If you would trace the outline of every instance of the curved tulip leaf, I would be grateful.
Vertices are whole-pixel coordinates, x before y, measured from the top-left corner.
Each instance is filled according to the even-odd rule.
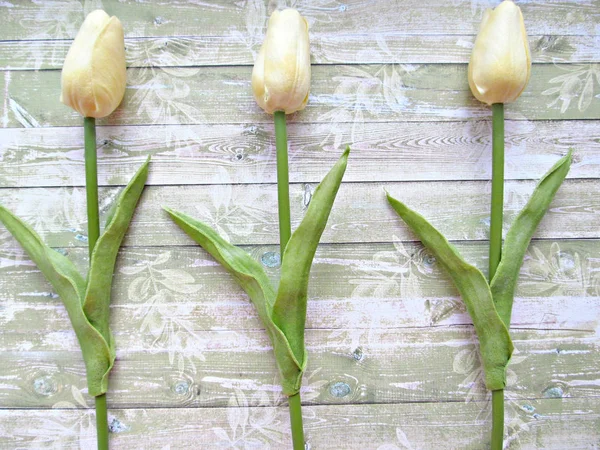
[[[550,204],[569,171],[572,158],[570,150],[567,155],[562,158],[548,171],[538,184],[526,205],[517,217],[507,233],[503,248],[501,260],[490,286],[496,309],[503,322],[509,328],[515,289],[521,266],[527,249],[534,232],[545,214]]]
[[[435,228],[423,217],[399,201],[387,194],[388,201],[394,209],[424,244],[434,255],[439,263],[448,273],[459,291],[473,322],[480,344],[480,349],[485,375],[485,382],[488,389],[493,390],[505,389],[506,381],[505,371],[513,351],[513,345],[507,328],[496,311],[489,286],[483,274],[475,267],[467,263],[441,233]]]
[[[285,334],[288,338],[296,359],[301,362],[303,371],[306,365],[306,358],[304,344],[304,338],[307,303],[307,294],[310,271],[315,253],[326,224],[346,169],[350,148],[348,147],[333,167],[318,186],[313,194],[307,211],[302,221],[291,237],[285,249],[282,262],[280,282],[277,295],[273,309],[273,320]],[[297,387],[299,391],[300,379]]]
[[[71,322],[81,347],[84,361],[85,361],[89,394],[95,396],[105,392],[107,387],[104,382],[105,374],[111,369],[114,358],[111,354],[110,346],[100,333],[88,320],[82,308],[86,284],[84,280],[70,260],[46,245],[36,232],[5,208],[0,206],[0,219],[25,250],[53,287],[65,305]]]
[[[236,280],[253,302],[272,342],[279,371],[284,394],[290,396],[296,394],[300,389],[302,375],[306,366],[306,360],[304,342],[304,327],[306,315],[306,296],[309,272],[319,239],[324,229],[346,167],[349,149],[347,149],[316,190],[304,219],[290,240],[284,253],[280,286],[277,298],[273,288],[261,265],[245,252],[224,240],[209,226],[184,214],[165,208],[173,220],[221,264]]]
[[[96,243],[92,254],[87,287],[83,307],[85,313],[92,325],[100,332],[107,342],[112,343],[112,338],[109,328],[109,309],[114,268],[119,248],[133,216],[136,206],[143,191],[148,174],[149,159],[140,167],[132,179],[119,196],[108,218],[105,230]],[[111,350],[114,355],[114,346],[110,344]]]
[[[87,281],[85,281],[68,258],[48,247],[32,229],[5,208],[0,206],[0,219],[19,242],[59,295],[64,304],[81,347],[86,369],[89,395],[96,396],[106,393],[108,386],[108,375],[114,363],[116,351],[113,337],[109,329],[109,308],[113,271],[119,247],[130,222],[147,178],[149,158],[121,194],[107,223],[106,230],[100,237],[93,252]]]
[[[164,208],[175,222],[193,239],[217,260],[234,278],[238,284],[247,294],[256,308],[259,316],[265,327],[272,342],[284,392],[288,395],[292,395],[291,391],[296,384],[297,379],[302,376],[303,366],[295,357],[287,337],[273,321],[272,316],[273,305],[275,300],[275,292],[268,278],[260,264],[244,251],[223,239],[209,226],[182,213],[174,211],[168,208]]]

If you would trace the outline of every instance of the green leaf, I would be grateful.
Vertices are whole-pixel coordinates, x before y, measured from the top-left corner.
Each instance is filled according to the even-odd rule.
[[[316,189],[312,197],[307,211],[302,221],[291,237],[285,249],[282,262],[280,282],[276,299],[273,309],[273,320],[287,337],[296,359],[301,362],[303,371],[306,364],[304,340],[309,275],[314,256],[334,202],[346,169],[350,148],[348,147],[338,161],[325,177]]]
[[[483,274],[475,267],[467,263],[441,233],[419,214],[415,212],[402,203],[387,194],[388,201],[394,209],[433,254],[442,267],[448,272],[459,292],[473,321],[476,332],[479,339],[481,356],[485,373],[485,382],[488,389],[493,390],[503,389],[506,384],[505,370],[513,351],[513,345],[507,328],[496,311],[489,286]]]
[[[506,236],[499,265],[495,275],[490,285],[497,312],[507,327],[509,328],[515,289],[518,279],[520,268],[531,239],[536,229],[546,212],[550,204],[569,171],[572,158],[572,150],[567,155],[563,157],[545,174],[536,187],[531,197],[511,226]]]
[[[346,167],[349,149],[347,149],[316,190],[304,219],[288,243],[283,258],[281,280],[277,297],[271,284],[261,265],[245,252],[224,240],[209,226],[184,214],[165,208],[175,222],[221,264],[236,280],[253,302],[272,342],[279,371],[284,394],[290,396],[300,391],[302,375],[306,366],[306,360],[304,342],[304,327],[306,316],[306,296],[309,272],[319,239],[324,229]]]
[[[81,347],[86,368],[89,394],[95,396],[105,393],[107,385],[103,382],[105,374],[112,368],[113,359],[109,345],[100,333],[91,324],[85,315],[82,307],[86,284],[84,280],[69,259],[44,244],[39,236],[27,225],[5,208],[0,205],[0,219],[25,250],[53,287],[60,297],[66,308],[71,322]]]
[[[228,271],[247,294],[255,306],[259,316],[265,327],[273,345],[276,359],[284,391],[288,395],[293,395],[293,387],[301,376],[303,368],[300,362],[296,359],[285,335],[272,320],[272,312],[275,299],[275,292],[266,274],[260,264],[240,248],[234,246],[222,238],[209,226],[182,213],[174,211],[168,208],[164,208],[175,222],[193,239],[209,253]]]
[[[90,322],[102,335],[109,344],[112,340],[109,328],[109,311],[113,273],[116,260],[121,243],[128,228],[140,197],[143,191],[148,174],[149,157],[118,197],[113,212],[108,219],[104,233],[99,237],[92,254],[87,287],[83,307],[84,311]],[[111,350],[114,354],[114,348],[111,344]]]

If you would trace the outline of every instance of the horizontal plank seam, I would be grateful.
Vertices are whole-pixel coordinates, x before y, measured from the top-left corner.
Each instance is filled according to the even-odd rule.
[[[319,243],[319,247],[326,246],[355,246],[362,245],[367,246],[399,243],[409,243],[420,244],[421,240],[407,239],[388,241],[338,242],[327,242]],[[188,248],[199,248],[199,245],[173,243],[173,244],[142,245],[136,246],[124,244],[119,248],[128,250],[143,249],[177,248],[177,249]],[[591,242],[600,241],[600,234],[596,237],[570,237],[566,238],[544,237],[534,237],[531,242],[566,242],[573,241],[582,242],[589,241]],[[279,242],[265,243],[235,244],[234,245],[241,248],[264,247],[274,247],[279,245]],[[483,238],[481,239],[456,240],[454,239],[448,241],[453,244],[477,244],[490,242]],[[69,250],[87,249],[86,245],[74,246],[51,246],[56,250],[62,249]],[[22,249],[20,246],[8,247],[4,246],[1,251],[3,253],[18,251]]]
[[[452,404],[467,403],[466,400],[458,399],[441,399],[437,400],[411,400],[396,402],[371,402],[355,403],[351,402],[337,403],[321,403],[303,402],[303,406],[312,408],[323,407],[327,408],[336,407],[344,408],[350,406],[358,407],[388,405],[411,405],[409,404],[421,405],[445,403]],[[243,407],[238,406],[206,405],[192,407],[188,406],[175,405],[171,407],[160,406],[124,407],[110,408],[110,393],[108,397],[109,406],[109,410],[113,411],[146,410],[150,409],[155,410],[163,409],[168,411],[174,409],[187,410],[199,410],[204,409],[208,410],[221,409],[225,410],[247,408],[251,409],[266,408],[287,408],[287,404],[283,403],[279,405],[259,405]],[[518,398],[518,401],[567,401],[597,399],[600,398],[598,395],[588,395],[586,396],[573,396],[557,398],[536,397],[526,396]],[[89,408],[78,407],[74,408],[56,408],[52,407],[38,408],[18,407],[12,408],[0,407],[0,411],[46,411],[51,410],[62,411],[85,410],[94,408],[90,406]],[[477,400],[467,402],[484,405],[489,404],[489,401],[481,400]],[[510,388],[506,390],[510,393]]]
[[[330,31],[310,31],[310,36],[322,39],[329,36],[343,40],[349,37],[376,37],[380,36],[387,37],[430,37],[437,38],[441,37],[456,38],[465,37],[474,39],[477,33],[437,33],[388,31],[369,33],[370,32],[342,33]],[[187,35],[182,35],[133,36],[124,36],[125,44],[129,41],[148,41],[166,39],[221,39],[235,41],[240,40],[236,38],[232,38],[231,34],[215,35]],[[0,39],[0,45],[8,43],[61,42],[72,42],[74,38],[46,38],[36,39],[32,38],[22,39]],[[577,33],[569,34],[548,33],[546,34],[534,34],[528,35],[530,40],[542,38],[565,37],[571,37],[594,38],[589,34],[581,34]],[[263,28],[263,32],[254,34],[249,33],[245,35],[260,37],[265,35],[266,28]]]
[[[397,185],[409,183],[420,184],[426,183],[435,184],[442,184],[452,183],[459,184],[463,183],[478,184],[488,184],[492,181],[489,179],[478,179],[464,178],[462,179],[453,179],[435,180],[431,179],[403,180],[362,181],[358,180],[354,181],[343,181],[341,186],[358,185],[366,185],[393,184]],[[218,184],[214,183],[174,184],[147,184],[146,187],[154,189],[159,188],[185,188],[209,186],[229,186],[236,187],[261,186],[268,187],[277,186],[277,182],[237,182]],[[0,186],[0,190],[13,190],[48,189],[85,188],[85,184],[71,184],[66,185],[7,186],[5,185]],[[567,177],[565,183],[594,182],[600,180],[600,172],[598,177]],[[507,184],[516,184],[532,182],[536,182],[540,178],[506,178]],[[299,186],[308,184],[313,185],[320,184],[315,181],[294,181],[289,183],[292,186]],[[99,188],[114,189],[123,187],[127,184],[99,184]],[[99,160],[99,166],[105,165],[111,165],[106,161]],[[140,162],[145,160],[146,156],[138,158]],[[352,160],[352,152],[350,155],[350,164]],[[122,161],[113,161],[115,162],[122,163]],[[540,172],[539,177],[544,175]]]

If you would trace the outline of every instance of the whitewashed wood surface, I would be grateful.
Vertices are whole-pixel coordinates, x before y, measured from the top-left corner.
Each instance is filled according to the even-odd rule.
[[[483,449],[488,447],[491,404],[483,385],[473,326],[451,281],[385,203],[384,188],[424,214],[450,238],[470,262],[486,270],[491,158],[490,109],[471,98],[466,77],[466,65],[483,11],[499,2],[490,0],[218,0],[210,1],[60,0],[46,1],[0,0],[0,84],[2,91],[0,141],[0,201],[30,223],[50,245],[71,257],[83,273],[88,264],[81,118],[59,102],[61,62],[86,13],[101,7],[124,23],[129,84],[122,106],[98,127],[101,210],[104,216],[124,184],[148,155],[153,155],[149,183],[118,258],[110,320],[118,347],[108,398],[112,449],[285,449],[291,446],[287,407],[281,395],[269,342],[251,304],[225,271],[168,220],[160,205],[177,208],[205,221],[260,260],[275,282],[278,276],[275,152],[272,120],[255,105],[250,88],[251,65],[262,40],[268,15],[276,7],[295,6],[310,22],[313,80],[308,108],[289,118],[292,221],[297,226],[320,179],[348,143],[354,151],[311,273],[307,323],[308,367],[302,391],[307,449]],[[517,290],[511,331],[515,345],[506,394],[506,449],[600,449],[600,0],[526,0],[518,2],[524,12],[534,62],[530,84],[518,102],[506,107],[506,226],[510,224],[540,177],[569,147],[574,149],[574,164],[527,252]],[[93,401],[87,394],[84,366],[76,339],[59,298],[4,227],[0,227],[0,449],[89,449],[95,446]]]

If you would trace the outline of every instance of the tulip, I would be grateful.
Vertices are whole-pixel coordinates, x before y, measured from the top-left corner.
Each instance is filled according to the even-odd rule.
[[[124,96],[126,81],[126,68],[123,27],[118,18],[110,16],[102,10],[95,10],[87,16],[69,50],[64,63],[61,79],[62,90],[60,101],[74,109],[85,117],[101,118],[107,116],[113,112],[121,102]]]
[[[480,30],[475,42],[468,69],[468,80],[471,91],[478,100],[492,106],[492,175],[489,254],[488,262],[489,266],[488,275],[491,284],[502,258],[504,171],[504,103],[514,102],[521,94],[527,85],[531,71],[531,61],[528,40],[521,11],[511,0],[505,0],[494,10],[486,10],[481,23]],[[502,385],[489,385],[492,392],[492,431],[491,446],[492,450],[501,450],[503,446],[504,418],[504,394]]]
[[[304,109],[307,103],[310,87],[311,70],[310,65],[310,49],[308,33],[308,25],[305,19],[294,9],[287,9],[280,11],[274,11],[269,19],[266,37],[255,63],[252,75],[252,87],[257,104],[270,115],[278,111],[283,111],[288,114]]]
[[[469,85],[474,96],[479,100],[489,105],[496,103],[508,103],[513,102],[521,95],[529,80],[531,69],[531,61],[527,35],[521,10],[510,0],[505,0],[494,10],[487,9],[483,17],[479,33],[476,39],[469,63],[468,75]]]

